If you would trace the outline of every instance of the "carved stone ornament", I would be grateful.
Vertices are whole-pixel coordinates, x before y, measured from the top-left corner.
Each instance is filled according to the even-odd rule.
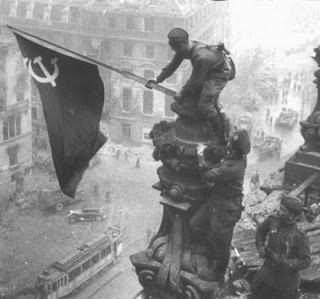
[[[316,104],[313,111],[310,115],[306,120],[301,122],[301,134],[305,140],[305,144],[301,148],[302,151],[314,151],[312,150],[320,151],[320,97],[319,93],[320,81],[320,68],[314,72],[315,78],[314,83],[315,83],[318,91],[317,100]],[[313,58],[316,62],[319,68],[320,66],[320,46],[319,46],[313,50],[317,54]]]
[[[318,90],[317,95],[317,101],[315,106],[308,118],[300,123],[301,127],[301,133],[305,142],[295,154],[286,162],[285,166],[284,185],[295,186],[299,185],[315,172],[320,172],[320,96],[319,92],[320,84],[320,69],[319,69],[314,72],[315,78],[314,82]],[[313,51],[317,54],[313,58],[320,68],[320,45]]]
[[[215,280],[215,261],[208,261],[208,246],[193,242],[190,233],[188,222],[190,218],[209,195],[211,189],[201,180],[198,163],[199,159],[197,150],[199,143],[204,144],[208,147],[224,149],[224,145],[221,141],[220,132],[215,132],[193,107],[182,110],[181,105],[174,102],[171,109],[180,115],[176,121],[170,122],[162,121],[154,126],[150,134],[155,148],[153,152],[154,159],[163,163],[158,169],[159,182],[154,184],[153,188],[159,190],[162,198],[160,202],[163,206],[163,215],[161,224],[157,233],[151,240],[147,249],[131,256],[131,260],[136,269],[139,280],[146,294],[153,298],[186,298],[190,299],[215,298],[218,284]]]

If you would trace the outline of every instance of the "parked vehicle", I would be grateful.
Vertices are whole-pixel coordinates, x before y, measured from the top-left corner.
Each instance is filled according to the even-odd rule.
[[[250,137],[251,137],[252,133],[253,126],[252,123],[252,115],[251,117],[243,115],[241,116],[240,116],[238,120],[238,124],[239,128],[244,129],[245,129]]]
[[[39,293],[40,298],[47,299],[58,299],[66,296],[78,289],[82,285],[90,280],[90,279],[113,263],[117,262],[122,251],[122,233],[120,228],[113,226],[111,226],[108,231],[87,242],[76,248],[69,254],[61,260],[53,263],[38,276],[36,283],[36,288]]]
[[[275,124],[278,126],[286,127],[290,128],[294,126],[294,125],[298,120],[299,115],[298,112],[292,109],[286,108],[282,108],[282,109],[279,115],[276,119]]]
[[[260,104],[262,101],[262,100],[261,96],[257,93],[254,92],[252,93],[249,92],[243,99],[242,106],[242,108],[246,111],[253,113],[257,112],[260,108]]]
[[[51,210],[61,211],[64,207],[80,201],[83,200],[84,191],[82,190],[78,190],[75,198],[73,198],[69,197],[62,193],[63,192],[59,189],[52,190],[42,189],[39,193],[39,198],[41,202],[45,207],[46,209]]]
[[[252,137],[251,141],[252,143],[252,147],[255,149],[259,149],[262,145],[264,141],[264,136],[258,135],[256,135]]]
[[[73,210],[69,210],[67,217],[69,222],[69,223],[73,224],[77,222],[86,221],[102,221],[104,220],[106,216],[103,212],[102,208],[84,208],[86,209]]]
[[[281,142],[280,138],[272,136],[266,136],[263,142],[258,149],[259,151],[259,159],[261,160],[265,159],[269,157],[275,156],[280,157],[281,149]]]

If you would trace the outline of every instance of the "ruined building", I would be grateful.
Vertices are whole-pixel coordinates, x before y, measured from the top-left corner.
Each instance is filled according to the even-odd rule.
[[[1,127],[0,134],[0,187],[3,192],[11,193],[16,187],[18,190],[22,187],[24,174],[29,171],[32,163],[31,116],[30,101],[31,96],[30,87],[30,79],[23,65],[23,60],[17,45],[11,36],[8,36],[6,31],[0,26],[0,122]]]

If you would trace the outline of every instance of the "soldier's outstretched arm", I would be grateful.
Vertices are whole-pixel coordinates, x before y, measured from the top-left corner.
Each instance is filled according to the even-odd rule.
[[[175,54],[172,60],[167,66],[163,68],[161,72],[156,78],[157,83],[161,83],[162,82],[167,78],[171,76],[177,69],[181,64],[183,60],[183,58],[181,55],[177,54]]]
[[[220,167],[211,168],[211,169],[204,171],[201,172],[201,176],[204,181],[208,184],[211,184],[217,182],[224,182],[228,180],[228,175],[223,166],[222,164]]]
[[[235,176],[236,178],[237,174],[243,170],[243,164],[241,161],[235,160],[227,160],[229,161],[224,161],[220,166],[216,167],[214,167],[208,170],[201,173],[202,178],[207,182],[226,182],[232,180]]]

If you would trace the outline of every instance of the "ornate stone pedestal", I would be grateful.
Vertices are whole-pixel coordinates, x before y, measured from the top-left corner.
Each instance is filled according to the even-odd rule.
[[[179,117],[177,121],[172,123],[162,122],[155,125],[150,135],[155,146],[153,154],[155,160],[161,160],[163,164],[157,171],[160,181],[152,186],[159,191],[162,198],[160,202],[163,206],[163,217],[158,233],[152,239],[147,249],[131,256],[131,260],[136,269],[137,274],[146,294],[152,298],[186,298],[190,299],[215,298],[218,285],[215,281],[215,262],[208,259],[208,249],[206,245],[194,242],[189,230],[188,221],[209,194],[209,188],[201,181],[198,165],[197,144],[202,143],[216,147],[224,147],[219,143],[219,139],[205,121]]]
[[[285,168],[284,185],[299,185],[315,172],[320,172],[320,97],[319,93],[320,83],[320,68],[314,73],[316,78],[314,81],[318,90],[318,94],[317,101],[316,105],[313,111],[307,119],[307,120],[301,122],[301,133],[305,141],[304,145],[285,163]],[[320,66],[320,47],[313,49],[316,54],[313,58],[317,63],[319,68]],[[320,184],[315,182],[314,184]]]

